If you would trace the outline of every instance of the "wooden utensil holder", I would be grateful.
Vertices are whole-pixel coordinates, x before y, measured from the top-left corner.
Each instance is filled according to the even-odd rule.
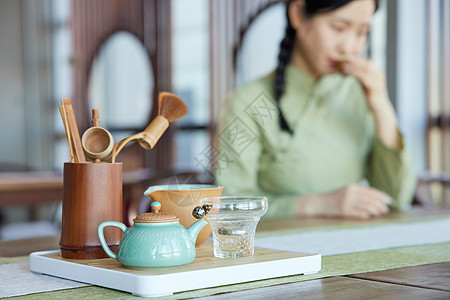
[[[123,221],[122,208],[122,163],[64,163],[64,184],[62,226],[60,241],[61,256],[64,258],[79,259],[94,259],[107,257],[101,246],[97,233],[97,228],[100,223],[104,221]],[[122,231],[116,228],[108,228],[104,231],[106,241],[111,249],[116,253],[121,239]]]

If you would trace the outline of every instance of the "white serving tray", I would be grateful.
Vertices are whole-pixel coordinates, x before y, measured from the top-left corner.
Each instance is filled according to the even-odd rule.
[[[129,292],[134,295],[146,297],[158,297],[180,292],[252,281],[293,275],[317,273],[321,268],[321,254],[306,254],[266,249],[256,247],[254,256],[236,259],[214,258],[212,251],[212,243],[208,241],[198,248],[196,259],[189,265],[179,268],[152,270],[138,270],[125,268],[119,262],[110,258],[91,260],[78,260],[61,258],[59,251],[43,251],[30,254],[30,267],[31,271],[114,289]]]

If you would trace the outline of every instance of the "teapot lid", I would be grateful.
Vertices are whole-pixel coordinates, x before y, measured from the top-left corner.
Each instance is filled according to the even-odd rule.
[[[170,222],[174,222],[178,221],[178,218],[174,215],[169,213],[163,212],[159,212],[161,205],[159,202],[155,201],[151,203],[151,212],[149,213],[144,213],[137,216],[133,221],[136,223],[157,223]]]

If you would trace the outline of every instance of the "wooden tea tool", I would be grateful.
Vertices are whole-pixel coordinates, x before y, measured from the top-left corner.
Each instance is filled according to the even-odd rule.
[[[166,92],[162,92],[159,94],[158,109],[158,116],[149,124],[145,130],[120,141],[114,146],[111,157],[111,162],[115,162],[116,157],[126,144],[136,139],[144,149],[152,149],[168,127],[170,123],[184,116],[188,113],[188,109],[185,103],[177,96],[171,93]]]
[[[63,120],[64,127],[65,129],[66,137],[68,141],[70,153],[70,162],[73,163],[74,161],[74,156],[70,131],[67,118],[64,107],[63,105],[59,105],[59,108],[62,120]]]
[[[67,137],[69,142],[69,146],[71,150],[71,162],[73,157],[73,162],[78,163],[86,161],[83,150],[80,138],[76,121],[72,105],[70,99],[61,99],[62,104],[60,108],[63,112],[62,114],[64,115],[63,120],[65,124]]]
[[[84,133],[82,137],[82,144],[85,154],[91,159],[95,160],[96,163],[109,158],[112,152],[114,145],[114,140],[110,132],[100,126],[100,121],[99,114],[97,109],[92,109],[92,121],[93,127],[87,129]]]

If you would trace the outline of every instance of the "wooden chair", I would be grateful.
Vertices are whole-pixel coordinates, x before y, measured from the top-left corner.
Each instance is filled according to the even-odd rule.
[[[450,173],[440,173],[424,172],[418,177],[418,181],[415,195],[413,204],[420,205],[426,207],[434,206],[445,207],[445,208],[450,207]]]

